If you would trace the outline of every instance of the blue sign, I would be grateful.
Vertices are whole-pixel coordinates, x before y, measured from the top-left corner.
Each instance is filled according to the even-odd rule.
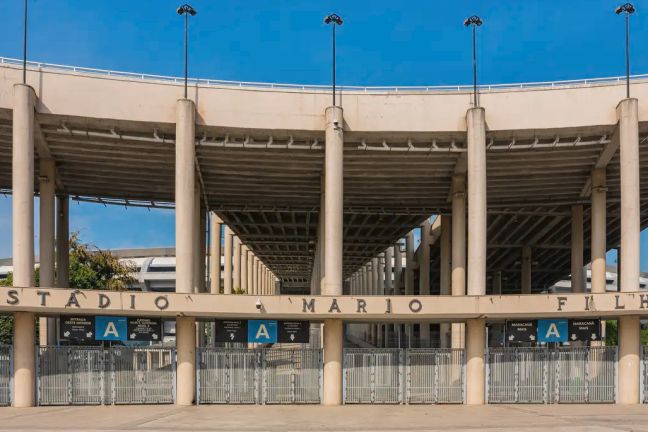
[[[248,343],[277,343],[277,320],[248,320]]]
[[[546,319],[544,320],[538,320],[537,334],[538,336],[538,342],[565,342],[568,338],[568,319]]]
[[[95,319],[95,340],[114,341],[126,341],[128,336],[127,331],[127,321],[126,317],[106,316],[97,316]]]

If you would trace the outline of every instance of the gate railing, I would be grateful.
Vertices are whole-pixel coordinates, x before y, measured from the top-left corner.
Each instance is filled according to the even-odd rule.
[[[464,398],[464,354],[462,349],[433,349],[429,348],[411,349],[371,349],[354,348],[344,350],[344,401],[348,404],[451,403],[462,403]]]
[[[39,405],[88,405],[111,404],[148,404],[173,403],[175,399],[175,350],[171,348],[139,347],[114,347],[110,348],[92,347],[49,346],[37,348],[37,364],[38,370],[37,389]]]
[[[489,403],[613,403],[616,398],[616,379],[617,347],[560,347],[555,349],[541,348],[490,348],[487,352],[487,391]]]
[[[197,379],[198,403],[205,404],[297,404],[320,403],[322,384],[322,350],[309,348],[227,349],[229,348],[197,348]]]
[[[0,406],[7,406],[11,405],[12,369],[13,371],[13,351],[11,345],[0,345]]]

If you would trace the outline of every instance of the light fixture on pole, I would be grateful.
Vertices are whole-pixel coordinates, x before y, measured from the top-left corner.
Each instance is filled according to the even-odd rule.
[[[23,84],[26,84],[26,79],[27,57],[27,27],[28,5],[28,0],[24,0],[24,17],[23,40]]]
[[[482,26],[483,22],[482,20],[478,15],[474,15],[464,20],[464,25],[467,27],[472,26],[472,35],[473,57],[473,85],[474,107],[478,106],[477,74],[476,53],[476,27]]]
[[[195,16],[196,12],[194,8],[188,4],[184,4],[177,9],[177,13],[180,15],[184,15],[185,19],[184,38],[184,98],[186,99],[188,95],[187,89],[188,75],[188,16]]]
[[[627,98],[630,98],[630,70],[629,47],[629,16],[635,12],[636,10],[633,4],[629,3],[624,4],[619,6],[614,10],[617,15],[625,13],[625,39],[626,61],[626,94]]]
[[[324,23],[327,24],[332,24],[332,51],[333,55],[332,74],[333,98],[333,106],[336,106],[336,27],[343,25],[343,20],[339,15],[335,14],[330,14],[325,18]]]

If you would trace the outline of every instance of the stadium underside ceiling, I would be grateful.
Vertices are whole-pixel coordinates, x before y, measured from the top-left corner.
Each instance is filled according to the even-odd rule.
[[[525,244],[532,248],[533,290],[540,291],[570,274],[571,205],[584,204],[585,262],[589,260],[590,176],[593,168],[607,161],[607,224],[608,248],[617,247],[620,238],[619,177],[618,145],[615,141],[615,127],[605,126],[573,130],[488,132],[487,137],[488,210],[488,272],[502,271],[504,292],[519,289],[521,249]],[[275,274],[295,290],[308,291],[317,241],[324,157],[323,133],[220,130],[215,128],[197,127],[197,169],[206,208],[215,211]],[[408,134],[391,133],[387,136],[354,132],[345,134],[344,165],[344,268],[346,277],[430,216],[450,213],[452,176],[466,172],[465,135],[448,133]],[[57,162],[57,191],[85,201],[172,208],[174,197],[174,126],[132,122],[112,124],[108,121],[38,114],[36,133],[35,185],[38,189],[38,157],[51,157]],[[0,189],[9,194],[11,189],[11,111],[0,111]],[[648,174],[644,167],[648,168],[648,124],[640,124],[641,201],[641,228],[648,227]],[[431,248],[432,281],[438,281],[439,249],[438,241]]]

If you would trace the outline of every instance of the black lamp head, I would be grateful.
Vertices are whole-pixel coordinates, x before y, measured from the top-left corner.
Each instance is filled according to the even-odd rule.
[[[187,14],[191,16],[195,16],[196,12],[194,8],[188,4],[184,4],[177,9],[177,14],[182,15]]]
[[[636,10],[633,4],[631,3],[626,3],[624,4],[619,6],[615,9],[615,13],[618,14],[624,13],[624,12],[628,14],[633,14]]]
[[[483,23],[482,19],[478,16],[477,15],[473,15],[464,20],[464,25],[467,27],[471,25],[477,26],[481,26]]]
[[[343,24],[343,20],[342,19],[339,15],[335,14],[330,14],[325,18],[324,23],[328,24],[332,23],[334,24],[341,25]]]

